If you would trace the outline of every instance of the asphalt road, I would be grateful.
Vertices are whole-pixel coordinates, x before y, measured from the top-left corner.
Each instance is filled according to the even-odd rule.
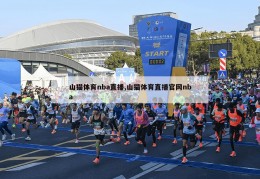
[[[129,178],[162,178],[160,179],[169,178],[205,178],[216,179],[223,178],[242,179],[247,178],[254,179],[260,179],[260,148],[255,141],[255,134],[254,129],[248,129],[246,138],[241,143],[236,143],[235,148],[237,152],[237,157],[233,158],[229,157],[231,150],[227,134],[224,138],[220,153],[215,152],[217,144],[212,131],[211,124],[207,124],[207,128],[204,134],[204,148],[197,147],[188,149],[188,156],[189,162],[186,164],[181,164],[182,152],[181,139],[176,145],[172,144],[172,126],[168,126],[164,131],[162,140],[158,141],[156,149],[152,147],[152,138],[147,136],[148,154],[143,155],[143,145],[138,145],[134,139],[134,135],[130,139],[131,143],[128,147],[123,145],[124,139],[119,143],[111,143],[101,147],[101,163],[95,166],[92,162],[95,157],[95,152],[94,137],[91,128],[83,123],[80,135],[80,143],[75,144],[74,136],[69,132],[70,125],[59,124],[58,132],[52,136],[51,129],[32,129],[31,134],[32,140],[29,142],[25,141],[26,134],[20,132],[20,126],[13,130],[16,134],[17,139],[14,141],[7,140],[0,149],[0,179],[27,178],[25,179],[36,178],[40,179],[79,178],[107,179],[114,178],[120,179]]]

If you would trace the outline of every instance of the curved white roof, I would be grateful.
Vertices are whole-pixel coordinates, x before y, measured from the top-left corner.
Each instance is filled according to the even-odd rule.
[[[61,43],[79,40],[84,39],[96,38],[105,37],[127,36],[123,34],[104,27],[96,23],[90,21],[82,20],[64,20],[50,23],[37,26],[31,28],[0,39],[0,49],[5,50],[19,50],[31,47],[39,46],[44,45]]]

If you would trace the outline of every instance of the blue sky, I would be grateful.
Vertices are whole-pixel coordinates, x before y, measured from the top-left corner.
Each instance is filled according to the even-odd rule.
[[[260,6],[260,0],[176,0],[2,0],[0,3],[0,36],[6,36],[18,31],[40,24],[63,19],[85,19],[95,21],[104,26],[128,35],[128,25],[132,23],[132,15],[171,11],[177,13],[180,20],[186,21],[192,23],[192,29],[202,27],[206,30],[227,31],[236,30],[236,31],[245,29],[249,23],[253,22],[258,11],[258,6]]]

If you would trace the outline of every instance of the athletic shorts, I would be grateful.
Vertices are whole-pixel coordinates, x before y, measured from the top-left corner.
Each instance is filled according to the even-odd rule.
[[[26,122],[29,122],[31,124],[36,124],[36,119],[26,119]]]
[[[73,122],[72,123],[71,129],[77,129],[78,130],[80,126],[80,120]]]
[[[54,118],[56,118],[56,113],[52,114],[50,114],[46,112],[45,114],[46,118],[48,116],[49,119]]]
[[[186,134],[184,132],[182,136],[183,140],[187,140],[187,142],[189,138],[190,140],[190,142],[195,142],[196,141],[195,138],[195,134]]]
[[[163,125],[167,122],[165,121],[157,121],[157,130],[158,130],[162,129]]]
[[[27,116],[26,112],[19,112],[19,117],[23,117],[26,118]]]
[[[105,135],[95,135],[96,139],[100,140],[102,142],[104,139]]]
[[[196,128],[196,130],[203,130],[203,125],[198,125],[194,128]]]
[[[225,126],[224,123],[218,123],[216,122],[214,127],[213,128],[214,131],[220,131],[224,130]]]

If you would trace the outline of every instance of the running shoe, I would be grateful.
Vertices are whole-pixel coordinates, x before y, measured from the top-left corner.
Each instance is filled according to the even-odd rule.
[[[42,128],[46,127],[44,126],[44,122],[42,120],[40,123]]]
[[[146,154],[148,153],[148,150],[145,148],[143,153]]]
[[[140,139],[137,143],[141,145],[143,144],[143,143]]]
[[[185,157],[184,156],[181,163],[184,164],[189,161],[187,159],[186,157]]]
[[[230,155],[230,157],[235,157],[236,156],[236,152],[234,151],[232,151]]]
[[[16,124],[14,124],[13,123],[12,128],[16,128]]]
[[[153,142],[152,147],[156,147],[157,145],[158,144],[154,143]]]
[[[12,140],[15,140],[15,134],[12,134],[11,136]]]
[[[46,128],[50,127],[50,126],[49,122],[45,127]]]
[[[52,130],[51,134],[55,134],[56,132],[56,130]]]
[[[93,163],[98,164],[100,163],[100,159],[99,158],[95,158],[95,160],[93,160]]]
[[[23,132],[26,132],[26,129],[24,128],[23,127],[21,131]]]
[[[5,133],[3,136],[2,134],[2,141],[6,140],[6,136],[7,137]]]
[[[201,142],[200,141],[199,147],[202,148],[203,147],[203,143]]]
[[[175,138],[172,143],[175,144],[177,144],[177,140]]]
[[[130,141],[127,141],[123,144],[125,145],[129,145],[130,143]]]
[[[76,144],[80,142],[79,141],[77,138],[75,141]]]
[[[27,141],[31,141],[31,138],[29,136],[24,139]]]
[[[218,152],[220,152],[220,147],[217,147],[216,152],[220,153]]]

